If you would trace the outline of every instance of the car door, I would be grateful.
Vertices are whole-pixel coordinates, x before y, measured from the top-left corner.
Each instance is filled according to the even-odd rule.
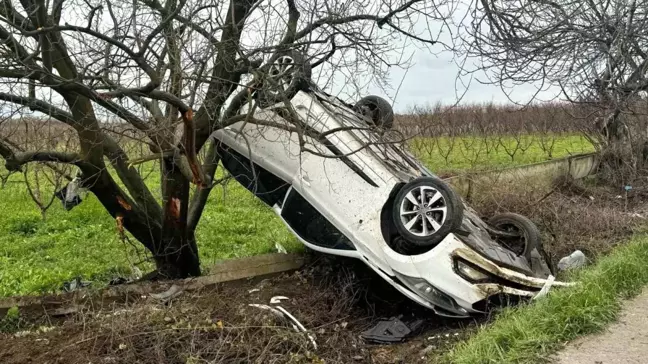
[[[214,137],[219,141],[218,150],[223,166],[237,181],[271,207],[282,202],[300,167],[300,158],[298,138],[295,134],[279,127],[259,125],[242,121],[214,133]],[[271,112],[260,111],[254,116],[260,119],[279,122],[283,121]]]
[[[312,248],[323,251],[333,250],[350,251],[355,250],[353,243],[295,189],[290,188],[282,205],[280,216],[295,234]]]

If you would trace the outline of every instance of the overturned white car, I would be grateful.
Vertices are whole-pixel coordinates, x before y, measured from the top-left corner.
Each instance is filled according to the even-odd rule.
[[[355,105],[349,105],[319,90],[310,80],[310,69],[299,53],[289,52],[275,58],[264,87],[255,93],[258,107],[241,111],[253,117],[256,123],[246,119],[214,133],[223,165],[235,179],[274,209],[294,234],[308,247],[316,251],[361,259],[378,274],[406,296],[444,316],[463,317],[484,311],[493,298],[503,296],[532,297],[542,289],[551,273],[541,248],[538,228],[529,220],[517,214],[503,214],[483,222],[445,182],[437,177],[405,150],[403,143],[395,142],[390,130],[393,114],[390,105],[382,99],[372,96],[362,99]]]

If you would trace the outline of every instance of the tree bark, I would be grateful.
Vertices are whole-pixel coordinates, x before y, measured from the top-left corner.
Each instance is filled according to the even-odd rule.
[[[153,252],[159,274],[164,277],[173,278],[183,278],[201,275],[199,256],[194,233],[187,227],[190,183],[172,157],[164,158],[162,169],[162,182],[164,186],[163,207],[163,217],[161,235],[156,244]]]

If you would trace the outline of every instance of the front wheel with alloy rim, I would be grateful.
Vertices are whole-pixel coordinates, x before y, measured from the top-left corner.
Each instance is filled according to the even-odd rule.
[[[405,241],[421,247],[432,247],[439,243],[450,233],[459,228],[463,218],[463,204],[459,196],[443,181],[434,177],[420,177],[404,185],[395,198],[393,208],[393,218],[396,229]]]

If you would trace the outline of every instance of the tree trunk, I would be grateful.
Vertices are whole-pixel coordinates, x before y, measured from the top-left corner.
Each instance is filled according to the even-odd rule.
[[[171,157],[164,160],[162,168],[163,175],[162,179],[163,189],[163,217],[161,233],[159,240],[155,242],[154,258],[160,275],[167,278],[183,278],[197,276],[201,274],[198,252],[194,233],[187,227],[188,208],[190,184]]]
[[[615,112],[604,126],[602,132],[605,137],[606,142],[601,152],[601,159],[599,169],[601,177],[606,181],[618,186],[624,186],[632,183],[637,178],[645,163],[646,137],[644,133],[638,132],[636,126],[624,120],[624,116],[617,112]],[[630,132],[630,129],[636,132]]]

